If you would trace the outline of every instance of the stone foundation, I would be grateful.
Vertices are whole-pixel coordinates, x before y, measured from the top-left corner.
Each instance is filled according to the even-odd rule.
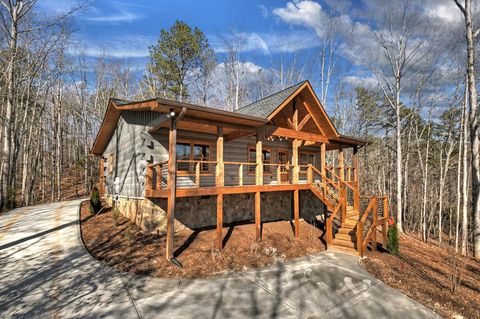
[[[121,213],[148,233],[164,234],[166,230],[166,216],[167,200],[158,198],[153,200],[128,198],[121,197],[117,205]],[[216,226],[216,196],[204,196],[202,197],[192,197],[180,198],[176,199],[175,218],[175,231],[187,228],[194,229]],[[261,220],[264,222],[280,220],[293,220],[293,192],[270,192],[261,194]],[[254,222],[254,193],[242,194],[224,195],[224,207],[223,212],[224,225],[236,222]],[[324,205],[311,191],[300,191],[300,217],[306,220],[313,220],[316,216],[324,213]],[[106,200],[111,205],[113,196],[106,195]]]

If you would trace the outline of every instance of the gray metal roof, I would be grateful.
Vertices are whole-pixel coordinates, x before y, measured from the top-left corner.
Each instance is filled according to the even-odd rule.
[[[273,112],[287,99],[301,86],[307,81],[303,81],[292,86],[260,100],[243,107],[234,112],[262,118],[266,118]]]

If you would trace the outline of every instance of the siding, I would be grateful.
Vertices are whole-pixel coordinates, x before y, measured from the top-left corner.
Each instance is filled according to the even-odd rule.
[[[104,158],[108,158],[109,154],[114,154],[114,170],[111,174],[108,168],[108,161],[105,161],[106,183],[106,194],[115,194],[114,179],[119,176],[120,184],[120,195],[128,197],[144,197],[145,183],[145,166],[150,163],[154,163],[168,160],[168,130],[164,129],[152,135],[148,133],[148,123],[157,118],[166,115],[147,111],[123,111],[114,134],[104,153]],[[248,147],[255,147],[255,137],[246,137],[224,142],[224,162],[248,162]],[[211,143],[211,160],[215,161],[216,155],[216,137],[210,134],[194,133],[186,131],[178,131],[178,139],[207,141]],[[264,141],[264,147],[271,150],[271,163],[277,163],[276,153],[277,149],[287,149],[291,158],[291,141]],[[238,165],[225,165],[225,186],[239,185]],[[215,186],[215,166],[211,165],[210,172],[201,176],[201,187]],[[182,188],[194,186],[194,175],[177,176],[177,187]],[[243,185],[255,185],[255,174],[248,171],[248,166],[244,166]],[[264,184],[276,184],[276,167],[271,167],[271,173],[264,173]],[[301,174],[300,178],[301,182],[306,180],[305,174]],[[162,185],[166,184],[166,176],[163,176]],[[306,148],[317,152],[318,148]]]

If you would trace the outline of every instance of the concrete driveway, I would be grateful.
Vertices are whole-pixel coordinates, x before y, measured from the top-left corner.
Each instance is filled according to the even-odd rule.
[[[437,318],[437,315],[371,276],[359,265],[358,258],[332,252],[324,252],[261,269],[210,280],[166,280],[122,274],[94,260],[85,249],[79,235],[78,218],[79,200],[19,209],[0,215],[0,318],[233,318]]]

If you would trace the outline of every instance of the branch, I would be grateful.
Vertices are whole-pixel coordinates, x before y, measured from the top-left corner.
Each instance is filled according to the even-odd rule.
[[[459,0],[453,0],[464,16],[465,18],[466,16],[466,11],[464,7],[457,1]]]

